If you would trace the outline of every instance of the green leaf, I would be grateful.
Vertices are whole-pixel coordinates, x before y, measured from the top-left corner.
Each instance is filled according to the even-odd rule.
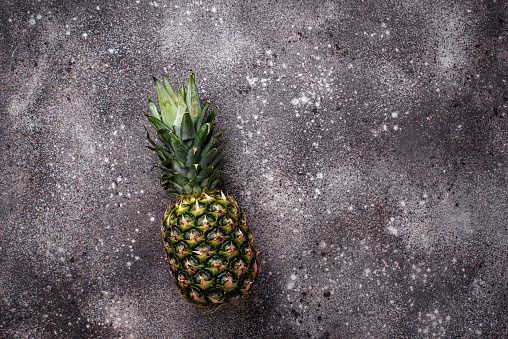
[[[171,158],[170,158],[166,159],[167,160],[161,162],[161,164],[165,167],[169,169],[173,169],[173,162]]]
[[[171,180],[173,177],[173,175],[169,174],[165,173],[167,174],[165,174],[161,177],[160,181],[169,180]]]
[[[151,138],[145,126],[145,132],[146,130],[147,137],[146,137],[149,142],[149,143],[153,145],[153,147],[149,146],[146,147],[156,152],[162,152],[164,159],[160,161],[162,161],[164,160],[172,157],[170,152],[169,152],[163,148],[155,144],[155,143]]]
[[[155,147],[160,147],[158,146],[157,146],[151,138],[147,129],[145,126],[143,126],[145,130],[146,134],[146,138],[149,142],[151,144]]]
[[[176,136],[179,136],[177,137],[181,138],[181,125],[173,125],[173,130]]]
[[[187,108],[185,102],[185,96],[184,98],[185,93],[183,89],[183,85],[182,83],[182,88],[179,92],[178,97],[178,106],[175,121],[174,119],[173,127],[175,132],[180,139],[182,136],[181,131],[181,127],[183,116],[185,113]]]
[[[209,100],[206,100],[203,108],[201,111],[200,117],[198,119],[196,126],[196,130],[198,130],[199,131],[203,124],[204,117],[205,117],[209,107]]]
[[[207,118],[206,117],[205,123],[211,123],[213,122],[218,111],[218,106],[216,106],[216,107],[210,114]]]
[[[201,154],[200,148],[189,148],[189,151],[186,158],[185,163],[186,166],[190,166],[197,163],[200,158],[200,152]]]
[[[156,105],[152,102],[148,94],[147,95],[149,108],[153,117],[154,117],[158,120],[160,120],[161,119],[160,114],[157,109]]]
[[[175,118],[177,114],[177,107],[175,101],[173,100],[160,80],[154,77],[154,81],[156,85],[156,89],[160,107],[161,111],[162,121],[168,126],[172,126],[174,122]]]
[[[159,149],[159,150],[166,158],[167,159],[171,159],[172,157],[171,153],[168,151],[162,148]]]
[[[207,124],[210,124],[210,130],[208,134],[209,134],[209,138],[208,140],[212,139],[210,138],[213,137],[214,133],[213,132],[217,124],[214,122],[210,123]]]
[[[166,150],[156,145],[156,147],[146,146],[148,148],[152,150],[153,151],[162,153],[159,155],[158,153],[158,155],[161,160],[161,162],[167,160],[167,159],[172,157],[170,153]]]
[[[212,182],[212,183],[209,188],[211,190],[213,190],[217,185],[218,184],[221,177],[219,177],[219,178]]]
[[[157,154],[161,163],[167,160],[167,159],[163,154],[162,152],[158,151],[156,151]]]
[[[174,182],[171,182],[171,184],[176,192],[177,193],[179,194],[183,194],[183,189],[182,185],[180,185]]]
[[[188,169],[180,160],[175,157],[173,157],[173,170],[183,177],[185,177],[187,174]]]
[[[160,185],[165,189],[169,188],[171,180],[172,181],[174,177],[174,176],[169,174],[165,174],[161,177],[160,181]]]
[[[202,190],[200,186],[199,185],[195,185],[192,189],[192,194],[195,194],[193,195],[200,193],[201,193]]]
[[[171,135],[172,137],[173,133],[165,129],[159,129],[155,131],[160,141],[164,143],[169,150],[172,150]]]
[[[206,145],[204,149],[202,150],[202,154],[207,154],[215,145],[218,141],[218,139],[223,135],[221,134],[223,133],[219,132],[215,134],[214,134],[211,139]]]
[[[162,152],[152,147],[148,146],[145,146],[148,148],[156,152],[157,155],[161,163],[167,160],[167,159]]]
[[[209,178],[205,178],[201,183],[200,185],[203,189],[207,188],[208,184],[210,183],[210,179]]]
[[[186,194],[187,195],[192,193],[192,187],[190,186],[186,183],[182,186],[183,188],[183,194]]]
[[[208,167],[200,171],[196,178],[197,181],[202,181],[209,177],[209,176],[212,172],[213,171],[213,167],[212,166],[208,166]]]
[[[223,141],[225,142],[223,142],[217,147],[216,147],[219,154],[221,150],[227,143],[228,142]]]
[[[180,96],[181,97],[185,99],[186,96],[185,89],[183,81],[182,84],[178,92],[178,96],[180,100]]]
[[[207,154],[215,145],[218,142],[217,139],[212,139],[205,147],[202,151],[202,154]]]
[[[171,145],[173,150],[175,154],[178,159],[185,159],[189,150],[189,146],[188,146],[179,138],[173,133],[172,132],[170,136],[171,140]]]
[[[157,153],[158,151],[155,147],[147,146],[145,146],[149,149],[156,152]],[[166,159],[162,156],[161,158],[161,155],[157,154],[160,157],[158,158],[162,161],[161,162],[165,160]]]
[[[195,186],[199,184],[194,180],[188,180],[188,184],[190,187],[194,187]]]
[[[187,179],[192,180],[196,178],[197,174],[201,169],[200,165],[198,164],[193,165],[195,166],[190,166],[186,175],[186,177]]]
[[[212,163],[209,165],[215,167],[219,162],[227,153],[224,153],[214,159]]]
[[[189,113],[185,113],[183,116],[181,123],[181,139],[184,141],[194,139],[196,135],[196,133],[191,117]]]
[[[201,118],[201,109],[198,91],[195,82],[195,74],[191,73],[188,84],[186,96],[186,101],[189,113],[193,123],[193,127],[197,125],[197,121]]]
[[[171,129],[160,120],[154,117],[147,115],[146,116],[151,124],[154,128],[155,130],[162,129],[170,130]]]
[[[216,168],[210,176],[210,180],[212,181],[219,177],[219,176],[222,172],[223,168],[226,163],[222,163]]]
[[[173,179],[177,184],[182,185],[188,182],[188,180],[183,176],[177,173],[174,174],[174,179]]]
[[[209,132],[210,126],[210,124],[206,124],[202,126],[201,127],[198,131],[192,145],[193,148],[202,148],[203,145]]]
[[[167,158],[165,158],[165,156],[161,153],[163,152],[157,151],[156,152],[161,162],[161,163],[167,160]]]
[[[168,92],[170,96],[174,101],[175,102],[177,102],[177,96],[171,86],[165,75],[164,77],[164,81],[166,89]]]
[[[208,167],[208,166],[214,158],[217,153],[217,149],[215,148],[206,153],[205,156],[201,159],[200,164],[202,168],[204,168]]]

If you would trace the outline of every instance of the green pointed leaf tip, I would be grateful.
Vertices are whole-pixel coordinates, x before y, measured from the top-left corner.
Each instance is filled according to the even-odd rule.
[[[178,101],[176,93],[175,93],[170,84],[166,76],[164,74],[164,81],[166,88],[166,89],[173,100],[175,102],[177,102]]]
[[[206,123],[213,123],[213,122],[218,111],[218,106],[216,106],[216,107],[210,114],[207,118],[205,122]]]
[[[184,99],[185,92],[183,89],[183,85],[182,83],[182,88],[179,92],[178,99],[178,106],[175,119],[174,118],[173,127],[175,128],[175,132],[178,131],[177,135],[181,138],[181,127],[183,116],[186,113],[187,107],[185,103],[185,97]]]
[[[163,122],[156,118],[152,116],[146,115],[146,116],[151,124],[154,128],[156,130],[161,129],[168,130],[169,132],[170,128],[163,123]]]
[[[159,105],[161,112],[162,120],[166,125],[171,126],[173,125],[175,118],[177,114],[177,107],[175,101],[171,97],[161,81],[154,77],[153,79],[155,83],[156,87],[157,96],[158,96]]]
[[[209,104],[209,100],[205,100],[205,104],[201,111],[200,116],[197,121],[196,128],[196,130],[198,130],[202,127],[204,120],[204,118],[208,110]]]
[[[217,145],[222,133],[214,131],[216,115],[218,111],[218,107],[208,114],[209,101],[205,99],[201,108],[199,95],[195,80],[195,75],[191,72],[186,89],[183,82],[176,94],[165,75],[162,82],[154,77],[159,107],[147,96],[150,113],[147,117],[151,124],[155,128],[157,136],[162,143],[162,148],[146,135],[151,146],[146,146],[156,152],[159,157],[163,167],[156,166],[163,171],[160,184],[169,194],[182,195],[209,191],[215,189],[221,176],[222,169],[226,163],[223,159],[224,155],[220,151],[224,143]]]
[[[147,98],[149,106],[150,111],[153,116],[159,120],[161,119],[160,114],[157,109],[156,105],[152,102],[148,94],[147,93]]]
[[[186,96],[184,83],[183,81],[182,84],[178,92],[178,96],[179,98],[182,97],[185,99]]]
[[[196,126],[201,114],[201,109],[197,87],[195,83],[195,75],[191,72],[187,89],[186,98],[187,107],[193,122],[194,126]]]

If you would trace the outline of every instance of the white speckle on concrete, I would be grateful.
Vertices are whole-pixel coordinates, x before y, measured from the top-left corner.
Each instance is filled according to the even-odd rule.
[[[246,78],[246,79],[250,86],[254,86],[258,80],[258,78],[254,77],[252,78],[247,75]]]
[[[388,226],[387,229],[389,233],[396,236],[398,235],[398,231],[395,227],[391,226]]]

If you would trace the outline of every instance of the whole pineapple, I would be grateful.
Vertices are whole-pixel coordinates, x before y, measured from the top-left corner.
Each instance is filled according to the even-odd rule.
[[[186,91],[183,83],[177,95],[164,75],[164,84],[154,77],[160,110],[156,106],[148,96],[148,102],[151,115],[147,116],[163,146],[159,146],[152,140],[147,131],[147,139],[152,146],[146,146],[157,153],[162,166],[158,166],[163,172],[160,182],[162,187],[172,194],[177,196],[176,204],[168,207],[162,221],[162,234],[171,273],[178,287],[180,294],[188,301],[199,306],[214,309],[226,303],[234,302],[251,291],[260,269],[251,231],[247,225],[245,215],[232,197],[226,195],[217,188],[225,162],[220,162],[224,154],[219,153],[225,143],[217,144],[222,133],[214,131],[215,125],[214,121],[218,108],[216,108],[205,118],[210,102],[201,107],[194,74],[191,73]]]

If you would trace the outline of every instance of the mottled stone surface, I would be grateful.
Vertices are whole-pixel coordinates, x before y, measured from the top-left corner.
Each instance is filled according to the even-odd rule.
[[[0,186],[0,337],[17,338],[127,337],[142,338],[333,338],[508,337],[508,184],[507,154],[508,132],[508,3],[504,1],[256,1],[188,2],[160,0],[88,1],[0,1]],[[229,159],[222,188],[234,196],[246,212],[263,268],[252,297],[206,315],[179,296],[169,274],[160,233],[160,219],[170,199],[158,185],[158,173],[149,171],[158,158],[145,147],[146,93],[155,94],[151,76],[167,74],[176,88],[193,70],[202,96],[219,106],[218,128],[224,132]]]

